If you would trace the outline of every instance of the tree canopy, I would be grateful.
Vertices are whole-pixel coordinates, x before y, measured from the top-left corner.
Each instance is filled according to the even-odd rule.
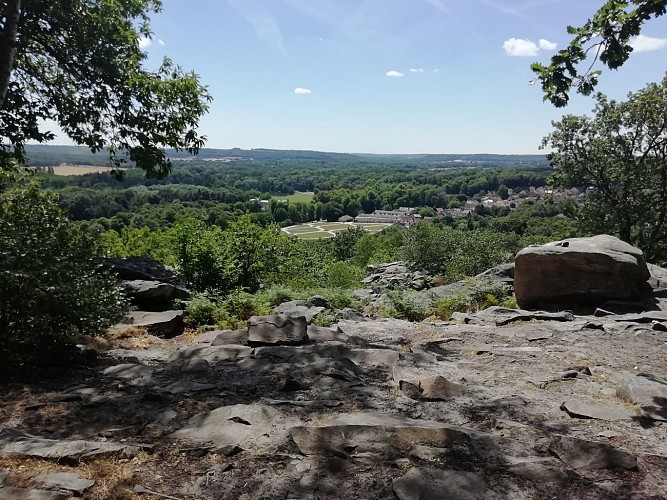
[[[625,63],[633,50],[630,44],[632,37],[639,35],[645,22],[665,14],[667,10],[667,0],[632,0],[631,2],[619,0],[609,0],[580,28],[568,26],[567,31],[573,37],[567,47],[553,56],[548,66],[536,63],[531,66],[541,84],[545,100],[549,100],[556,107],[565,107],[569,100],[569,94],[573,87],[582,95],[590,95],[596,87],[601,71],[597,70],[593,71],[593,67],[598,60],[609,69],[617,69]],[[593,62],[582,71],[579,66],[592,55]]]
[[[551,147],[554,151],[547,156],[560,171],[553,178],[560,185],[593,187],[594,191],[587,196],[583,214],[588,230],[595,232],[617,232],[622,239],[643,249],[649,260],[667,260],[667,76],[659,84],[653,83],[638,92],[630,93],[626,102],[610,100],[601,94],[596,95],[595,117],[566,115],[554,125],[555,130],[544,139],[543,145]]]
[[[162,177],[170,171],[171,163],[165,152],[165,147],[196,154],[206,141],[197,131],[198,120],[207,112],[210,96],[196,74],[185,72],[166,57],[156,70],[145,69],[147,56],[140,48],[140,38],[150,37],[149,16],[161,10],[161,0],[69,0],[65,3],[46,0],[0,0],[0,166],[12,160],[24,162],[26,141],[46,142],[55,136],[45,127],[45,120],[53,120],[75,143],[86,146],[94,152],[107,151],[111,163],[117,166],[128,160],[133,161],[151,177]]]

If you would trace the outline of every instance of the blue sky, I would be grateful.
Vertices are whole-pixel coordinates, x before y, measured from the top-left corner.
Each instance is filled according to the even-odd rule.
[[[531,86],[530,62],[547,61],[554,48],[567,44],[566,25],[582,25],[603,1],[557,0],[164,0],[163,11],[152,20],[153,39],[144,43],[148,56],[147,67],[157,66],[163,55],[198,73],[214,98],[209,114],[201,121],[201,132],[209,137],[208,148],[265,148],[378,153],[536,153],[542,137],[550,131],[550,122],[565,113],[590,113],[592,100],[576,96],[564,112],[542,102],[539,85]],[[617,99],[663,77],[667,68],[667,18],[648,22],[638,43],[641,47],[618,72],[605,71],[599,90]]]

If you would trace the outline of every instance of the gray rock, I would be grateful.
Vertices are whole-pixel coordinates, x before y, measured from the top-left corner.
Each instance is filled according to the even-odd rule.
[[[393,379],[398,384],[399,388],[404,394],[413,399],[436,400],[447,400],[460,395],[464,393],[466,389],[463,385],[452,383],[444,377],[440,375],[397,367],[393,368]]]
[[[469,441],[469,429],[432,421],[412,419],[394,414],[370,412],[362,412],[354,414],[340,414],[320,426],[299,426],[291,429],[292,438],[301,452],[307,455],[323,454],[328,452],[341,453],[353,452],[355,454],[368,452],[391,457],[402,455],[413,446],[419,444],[440,447],[448,446],[454,443],[465,443]]]
[[[635,412],[619,406],[602,405],[579,401],[568,401],[561,404],[561,410],[566,411],[571,417],[595,419],[609,421],[631,420],[638,415]]]
[[[235,330],[217,331],[218,335],[212,343],[213,346],[220,345],[229,345],[233,344],[246,345],[248,342],[248,328]]]
[[[633,377],[628,377],[620,384],[616,391],[617,397],[626,402],[639,405],[643,416],[660,421],[667,421],[667,378],[647,373],[641,373]]]
[[[305,317],[294,317],[283,315],[272,315],[268,316],[253,316],[248,321],[248,343],[252,345],[279,344],[299,344],[307,341],[307,323]]]
[[[190,298],[190,292],[186,289],[175,286],[171,284],[157,281],[139,280],[131,280],[123,283],[126,292],[135,302],[143,304],[153,304],[158,305],[163,304],[167,304],[174,299],[186,299]]]
[[[183,332],[184,326],[183,321],[184,311],[171,310],[162,312],[134,311],[129,313],[122,323],[115,326],[115,328],[121,331],[130,327],[145,328],[149,334],[164,338],[170,338],[179,335]]]
[[[373,365],[383,365],[392,366],[398,363],[400,359],[400,352],[388,349],[351,349],[348,354],[349,359],[357,363]]]
[[[66,500],[71,496],[61,492],[32,489],[26,489],[11,487],[0,488],[0,498],[10,500]]]
[[[276,308],[276,312],[281,315],[297,318],[302,317],[306,319],[307,324],[311,324],[316,317],[326,309],[323,307],[313,307],[302,305],[290,306],[294,302],[304,303],[301,301],[292,301],[292,302],[284,303]]]
[[[114,273],[122,280],[145,280],[169,283],[181,288],[184,285],[173,271],[162,264],[147,257],[127,257],[125,258],[104,259],[103,266],[109,269]]]
[[[641,313],[637,314],[633,314],[617,315],[613,319],[618,322],[646,323],[659,322],[663,322],[667,321],[667,311],[648,311]]]
[[[553,337],[553,331],[546,328],[540,327],[535,327],[526,332],[525,338],[529,341],[533,341],[549,339]]]
[[[43,473],[39,474],[32,479],[41,486],[48,488],[56,488],[60,490],[72,491],[78,495],[82,495],[87,490],[94,486],[95,482],[94,480],[84,479],[80,478],[77,474],[60,472],[56,472],[52,473]]]
[[[484,325],[491,324],[498,326],[505,326],[515,322],[544,321],[569,322],[575,319],[574,315],[568,311],[555,312],[537,311],[530,311],[519,309],[513,309],[497,306],[492,306],[469,317],[467,323]]]
[[[144,364],[127,363],[109,367],[102,371],[103,374],[114,378],[126,380],[133,385],[146,385],[152,380],[154,369]]]
[[[168,425],[172,420],[178,416],[177,412],[173,410],[169,409],[170,410],[165,410],[154,415],[152,419],[153,421],[162,425]]]
[[[222,407],[215,410],[197,415],[191,418],[185,427],[172,434],[173,437],[186,439],[198,443],[212,442],[217,447],[230,446],[238,446],[247,450],[273,448],[286,442],[288,435],[287,429],[297,423],[295,419],[284,414],[274,407],[257,404],[237,405]]]
[[[544,245],[527,247],[519,252],[515,258],[515,275],[514,284],[517,301],[521,307],[530,307],[543,302],[564,302],[600,303],[610,299],[628,299],[650,276],[642,251],[616,238],[608,235],[600,235],[588,238],[573,238]]]
[[[0,428],[0,456],[21,456],[34,457],[52,460],[60,460],[75,461],[106,456],[118,456],[133,457],[146,446],[124,444],[109,442],[103,442],[80,440],[54,440],[31,435],[12,429]]]
[[[217,387],[213,384],[195,382],[181,381],[176,381],[160,390],[171,394],[183,394],[201,392],[208,391],[216,388]]]
[[[597,442],[566,436],[556,436],[551,441],[548,449],[569,466],[578,469],[608,469],[627,470],[634,471],[638,470],[637,460],[633,455],[626,451],[612,446],[606,443]]]
[[[0,487],[3,485],[5,480],[9,474],[9,471],[10,470],[2,468],[4,469],[0,469]]]
[[[308,307],[322,307],[326,309],[331,309],[331,306],[328,300],[324,297],[319,295],[315,295],[308,298],[304,304]]]
[[[176,351],[166,359],[167,364],[175,365],[177,370],[185,363],[195,360],[204,360],[209,364],[213,364],[225,361],[232,361],[244,358],[252,354],[253,348],[245,346],[232,344],[233,345],[217,345],[206,347],[183,348]]]
[[[410,469],[403,477],[393,481],[393,490],[398,500],[479,500],[483,499],[487,490],[483,476],[478,473],[430,468],[415,468]]]
[[[329,328],[321,327],[314,325],[309,325],[307,329],[307,334],[310,341],[317,342],[328,342],[333,341],[342,342],[346,342],[350,339],[347,335],[337,330]]]

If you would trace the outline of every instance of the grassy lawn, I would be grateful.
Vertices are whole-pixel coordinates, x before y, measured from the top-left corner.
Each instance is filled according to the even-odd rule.
[[[313,232],[317,230],[318,229],[308,226],[294,226],[296,227],[291,227],[285,228],[285,232],[287,232],[290,234],[297,234]]]
[[[308,203],[312,201],[314,197],[314,192],[296,192],[291,195],[274,195],[273,198],[277,200],[287,200],[291,203],[297,203],[299,202],[304,203]]]
[[[309,233],[297,234],[296,236],[301,239],[319,239],[332,237],[329,233],[323,232],[313,232]]]
[[[320,224],[316,225],[326,231],[334,231],[347,229],[351,227],[351,226],[346,224],[330,223],[324,223]]]

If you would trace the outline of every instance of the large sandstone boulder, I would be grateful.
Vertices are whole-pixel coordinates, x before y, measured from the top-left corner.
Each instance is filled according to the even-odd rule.
[[[533,307],[544,302],[573,302],[587,304],[596,304],[611,299],[627,299],[633,296],[641,285],[649,279],[650,273],[644,260],[642,251],[612,236],[606,235],[584,238],[574,238],[538,246],[527,247],[519,252],[515,259],[515,269],[514,286],[518,304],[522,307]]]

